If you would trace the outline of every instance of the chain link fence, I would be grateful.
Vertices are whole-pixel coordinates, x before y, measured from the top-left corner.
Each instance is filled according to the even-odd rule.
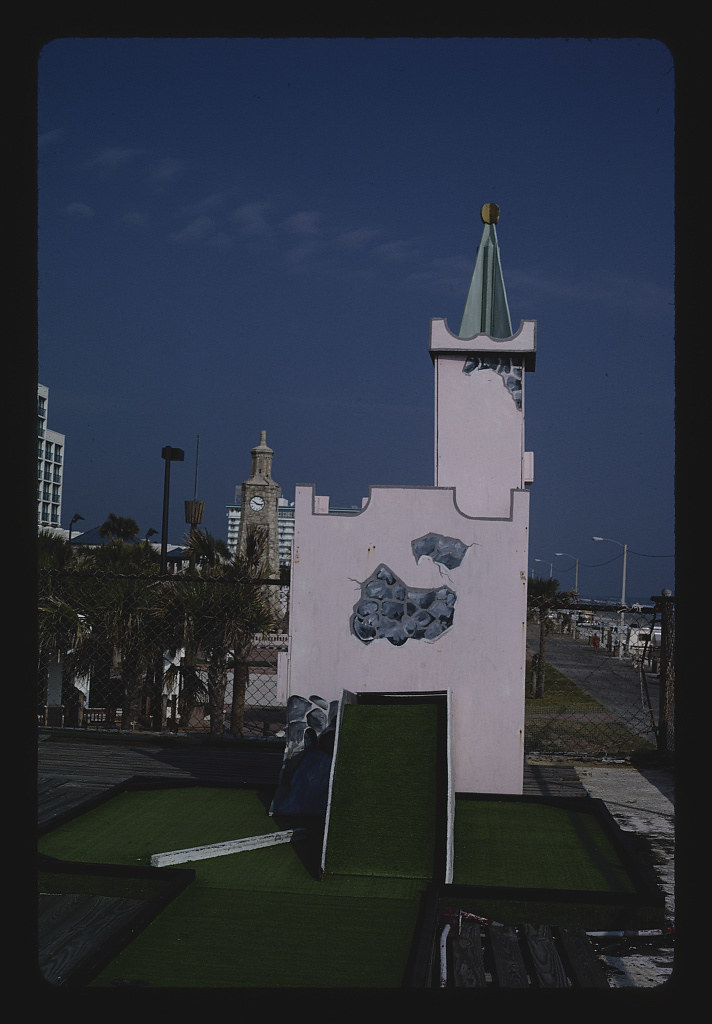
[[[80,570],[44,570],[39,578],[38,722],[41,726],[106,730],[123,730],[282,738],[286,726],[286,673],[289,587],[283,582],[223,578],[189,574],[126,574]],[[544,694],[535,699],[532,678],[538,656],[539,627],[529,622],[524,752],[586,756],[627,756],[643,749],[674,753],[674,602],[671,597],[650,613],[626,613],[622,629],[620,617],[558,613],[546,637]]]
[[[535,682],[540,654],[540,633],[538,624],[528,624],[527,692],[525,722],[525,751],[529,754],[549,754],[598,757],[629,757],[637,753],[656,751],[674,755],[674,725],[675,653],[674,598],[662,597],[652,611],[627,611],[623,614],[559,612],[552,615],[544,642],[544,683],[540,696],[535,696]]]
[[[186,574],[124,574],[103,572],[46,570],[39,573],[38,722],[43,726],[82,728],[89,730],[141,730],[247,736],[279,736],[285,725],[286,694],[281,672],[287,646],[288,586],[278,581],[254,581]]]

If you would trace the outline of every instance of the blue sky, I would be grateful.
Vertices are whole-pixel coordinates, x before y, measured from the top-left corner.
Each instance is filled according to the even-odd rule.
[[[38,66],[38,379],[49,388],[49,427],[67,434],[62,526],[77,512],[91,529],[111,512],[135,518],[143,532],[161,527],[164,445],[184,448],[186,461],[172,466],[169,541],[179,544],[184,533],[183,501],[194,493],[196,439],[199,435],[198,497],[206,502],[205,527],[225,538],[227,512],[263,428],[274,453],[273,475],[291,501],[296,483],[312,483],[337,506],[359,505],[370,485],[430,486],[433,482],[433,373],[428,348],[430,318],[443,317],[458,331],[481,231],[480,206],[492,200],[501,207],[498,235],[512,321],[537,320],[537,369],[526,378],[526,448],[534,452],[529,567],[573,587],[573,558],[579,558],[579,591],[588,597],[620,597],[623,543],[629,545],[626,598],[643,602],[674,583],[674,61],[664,43],[653,39],[289,38],[283,39],[78,38],[53,40],[40,52]],[[594,534],[619,543],[593,543]]]

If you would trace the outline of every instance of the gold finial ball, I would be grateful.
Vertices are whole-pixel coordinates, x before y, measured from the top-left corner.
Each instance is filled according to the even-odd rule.
[[[481,209],[481,218],[485,224],[495,224],[498,222],[500,214],[500,210],[496,203],[485,203]]]

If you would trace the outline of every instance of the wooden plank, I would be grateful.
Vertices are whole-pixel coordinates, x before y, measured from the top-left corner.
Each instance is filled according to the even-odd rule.
[[[41,975],[52,985],[62,985],[71,980],[72,974],[96,953],[97,949],[136,915],[143,906],[143,901],[92,895],[64,894],[41,894],[39,900],[38,933],[38,959]]]
[[[297,841],[306,837],[306,829],[301,828],[287,830],[218,843],[155,854],[151,856],[150,865],[157,867],[214,858],[241,852]]]
[[[533,977],[538,987],[545,988],[569,988],[570,984],[564,967],[555,946],[551,928],[547,925],[541,925],[523,924],[520,930],[527,948],[533,970]]]
[[[489,927],[490,947],[493,959],[494,976],[498,987],[505,988],[529,988],[529,981],[526,966],[522,955],[516,930],[513,926],[498,925],[494,924]]]
[[[570,974],[576,986],[584,988],[609,988],[608,981],[603,966],[596,956],[589,938],[583,930],[560,927],[558,933],[563,954]]]
[[[451,941],[451,947],[453,966],[453,981],[454,987],[460,987],[473,988],[486,987],[486,977],[483,959],[482,939],[480,925],[476,922],[463,920],[459,936],[455,935]]]

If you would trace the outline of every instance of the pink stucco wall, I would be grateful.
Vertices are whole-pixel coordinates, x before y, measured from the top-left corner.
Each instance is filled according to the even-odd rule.
[[[288,693],[306,696],[317,695],[329,700],[338,699],[345,688],[354,692],[414,692],[450,690],[452,705],[452,749],[454,790],[466,792],[518,793],[522,792],[527,543],[529,494],[523,490],[512,490],[507,516],[472,518],[459,511],[454,488],[372,488],[365,508],[356,515],[325,514],[313,511],[319,504],[310,485],[296,488],[288,670]],[[394,646],[386,639],[360,640],[351,629],[351,617],[361,596],[361,586],[382,563],[388,566],[407,586],[425,589],[447,585],[457,594],[452,625],[437,640],[409,639],[401,646]],[[417,563],[410,542],[430,532],[458,539],[468,547],[460,566],[448,569],[423,556]]]
[[[531,454],[524,451],[524,373],[534,367],[536,340],[535,321],[524,321],[510,339],[494,339],[482,334],[466,340],[453,335],[443,320],[432,320],[430,339],[435,389],[434,487],[373,487],[361,511],[355,515],[328,513],[328,498],[316,495],[312,486],[297,486],[290,603],[290,644],[281,676],[287,695],[338,700],[344,690],[359,693],[448,691],[451,705],[451,755],[454,791],[515,794],[522,792],[529,494],[525,486],[531,479]],[[364,636],[384,610],[378,605],[364,629],[354,629],[353,615],[364,595],[364,586],[379,566],[386,566],[406,587],[430,592],[446,586],[455,596],[452,621],[437,638],[410,634],[396,646],[384,635],[364,642]],[[458,540],[467,550],[459,565],[448,568],[429,557],[416,558],[411,543],[429,534]],[[404,615],[410,631],[419,613]],[[402,628],[389,619],[391,636]]]

